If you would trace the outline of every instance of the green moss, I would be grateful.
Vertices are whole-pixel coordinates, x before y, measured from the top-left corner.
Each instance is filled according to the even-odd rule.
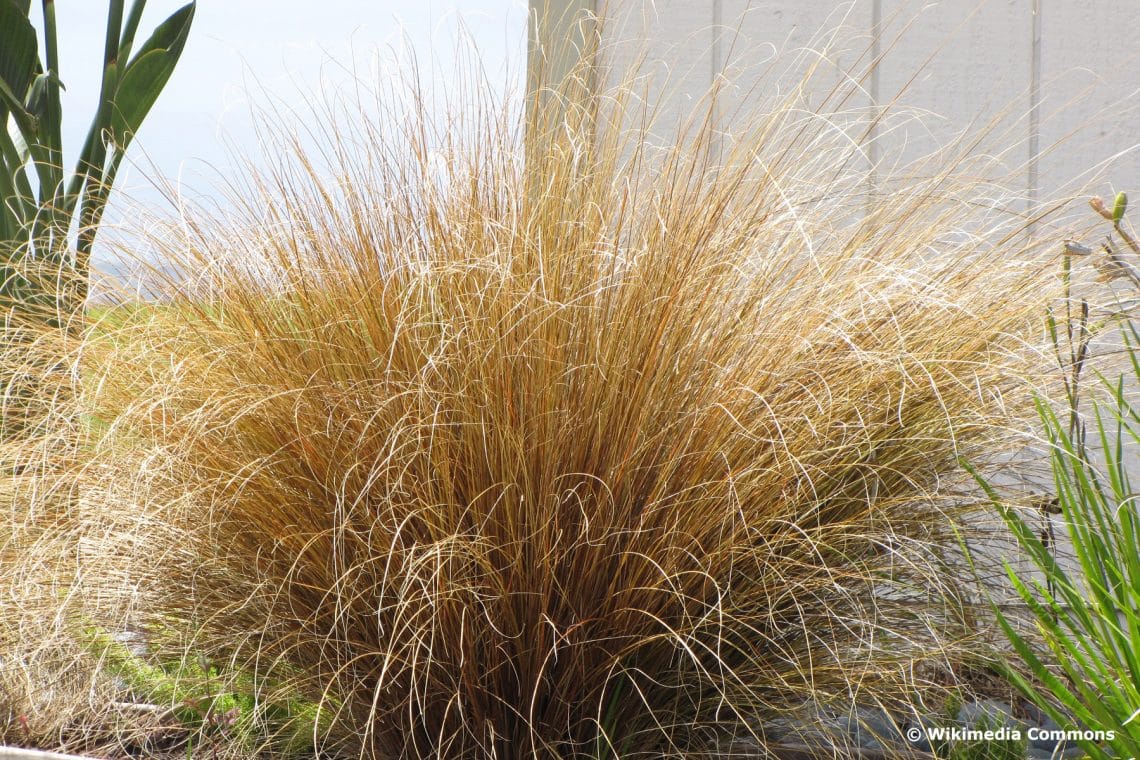
[[[311,755],[314,749],[314,737],[323,735],[328,728],[330,712],[314,702],[300,697],[264,699],[263,694],[269,690],[261,688],[252,674],[239,668],[202,661],[190,655],[179,660],[153,663],[138,655],[103,629],[92,626],[86,630],[88,646],[101,660],[110,673],[122,679],[139,700],[169,708],[177,720],[194,736],[218,736],[251,751],[256,748],[269,747],[283,755]]]

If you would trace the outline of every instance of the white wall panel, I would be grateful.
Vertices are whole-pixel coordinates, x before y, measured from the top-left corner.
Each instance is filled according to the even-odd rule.
[[[890,106],[895,114],[879,135],[879,156],[887,167],[904,166],[965,134],[989,131],[988,147],[1006,149],[996,170],[1011,172],[1010,181],[1019,188],[1028,188],[1029,136],[1033,63],[1033,17],[1031,0],[945,0],[920,6],[906,0],[881,0],[882,27],[879,35],[884,57],[879,73],[879,103]]]
[[[1097,189],[1103,193],[1121,189],[1133,191],[1133,197],[1140,198],[1140,61],[1137,31],[1140,27],[1140,2],[1041,0],[1041,64],[1042,76],[1040,185],[1046,193],[1074,187],[1074,178],[1092,179],[1091,172],[1098,171],[1101,177]]]
[[[873,0],[792,4],[783,0],[720,0],[719,72],[728,80],[720,102],[721,126],[730,142],[736,132],[747,129],[751,120],[769,109],[788,103],[830,116],[834,112],[866,108],[872,103],[868,67],[872,57]]]
[[[604,19],[603,58],[608,75],[605,85],[612,86],[627,76],[633,77],[633,90],[642,100],[628,116],[627,124],[631,127],[647,114],[654,120],[650,133],[668,144],[709,91],[713,67],[713,0],[657,0],[653,2],[637,0],[612,0],[598,5]]]
[[[1134,33],[1140,26],[1140,2],[1043,0],[813,0],[613,0],[601,6],[607,20],[604,43],[612,69],[622,71],[640,59],[647,103],[660,110],[656,134],[665,136],[690,113],[721,71],[731,80],[718,102],[721,128],[730,136],[747,124],[747,114],[792,91],[812,61],[821,61],[804,99],[808,107],[818,107],[844,70],[858,76],[865,92],[847,103],[854,108],[866,104],[890,105],[896,115],[878,133],[874,153],[886,168],[905,165],[963,135],[989,129],[988,148],[1004,148],[999,165],[1012,185],[1027,196],[1052,197],[1099,172],[1101,193],[1127,188],[1140,195],[1140,59]],[[865,74],[873,49],[882,50],[884,58],[874,77]]]

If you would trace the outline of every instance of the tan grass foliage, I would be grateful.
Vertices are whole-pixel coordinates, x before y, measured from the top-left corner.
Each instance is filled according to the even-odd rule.
[[[0,500],[4,510],[0,538],[0,744],[99,752],[143,739],[156,726],[125,703],[131,697],[123,686],[100,668],[100,653],[84,645],[86,627],[104,620],[117,627],[130,617],[131,579],[117,560],[129,552],[130,532],[114,531],[113,521],[81,514],[75,503],[77,474],[85,468],[75,456],[79,435],[72,417],[73,403],[54,402],[35,408],[21,395],[21,420],[38,419],[39,428],[27,428],[5,442]]]
[[[1007,444],[1053,281],[1019,214],[1001,209],[979,166],[948,152],[925,178],[890,177],[871,193],[857,147],[824,106],[807,113],[795,99],[762,108],[722,161],[713,160],[711,126],[699,122],[675,150],[651,153],[642,134],[598,126],[622,122],[622,90],[537,121],[525,166],[518,118],[473,84],[446,121],[432,116],[410,87],[409,109],[351,121],[327,113],[328,155],[296,150],[287,122],[275,133],[283,161],[253,180],[240,221],[191,212],[155,242],[170,268],[153,282],[156,301],[100,310],[77,359],[81,381],[69,402],[87,414],[75,457],[30,468],[50,489],[73,489],[64,507],[73,536],[100,543],[79,584],[131,592],[105,601],[120,621],[193,638],[194,651],[253,675],[266,704],[277,690],[320,703],[323,717],[311,727],[320,746],[365,757],[470,758],[698,755],[804,697],[898,700],[920,687],[915,670],[965,633],[950,527],[959,511],[976,506],[956,458],[983,463]]]

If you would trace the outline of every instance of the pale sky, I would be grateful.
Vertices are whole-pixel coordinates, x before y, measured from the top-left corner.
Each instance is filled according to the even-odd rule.
[[[488,75],[503,82],[503,88],[518,86],[525,72],[527,0],[325,0],[316,3],[297,0],[199,0],[193,28],[177,69],[137,135],[127,158],[138,166],[122,172],[116,189],[145,204],[153,196],[144,175],[154,173],[178,179],[189,193],[210,195],[219,175],[232,173],[226,143],[241,152],[257,152],[248,109],[249,93],[263,89],[287,103],[303,106],[302,93],[347,83],[351,75],[339,65],[380,59],[394,66],[412,52],[422,68],[432,63],[446,71],[455,59],[460,20],[480,52]],[[55,0],[59,31],[66,162],[71,167],[85,136],[98,96],[107,3],[94,0]],[[136,45],[185,0],[149,0]],[[107,210],[107,223],[120,224],[127,205],[121,199]],[[33,20],[40,26],[39,3],[33,3]]]

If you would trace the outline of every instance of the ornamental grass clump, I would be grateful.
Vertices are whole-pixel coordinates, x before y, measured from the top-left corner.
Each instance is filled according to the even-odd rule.
[[[484,88],[463,89],[448,120],[433,118],[411,87],[401,109],[351,121],[329,109],[327,155],[303,149],[283,130],[271,146],[287,159],[251,181],[240,220],[191,211],[153,243],[167,264],[152,276],[149,302],[127,297],[99,312],[77,359],[82,382],[71,398],[91,420],[82,458],[41,476],[74,482],[73,520],[120,549],[96,564],[132,581],[131,626],[150,632],[153,657],[171,657],[170,641],[243,674],[261,705],[295,698],[318,706],[309,731],[317,748],[373,758],[647,757],[717,755],[732,737],[760,739],[757,720],[809,700],[898,704],[923,687],[921,662],[940,660],[967,630],[952,529],[958,514],[982,505],[956,464],[1002,453],[1018,422],[1010,417],[1053,284],[1017,213],[1002,210],[966,155],[921,178],[884,178],[872,193],[855,142],[828,116],[841,96],[810,112],[796,98],[764,109],[720,161],[712,161],[713,126],[699,121],[671,150],[650,150],[646,131],[613,129],[626,102],[621,90],[593,100],[554,99],[528,130]]]

